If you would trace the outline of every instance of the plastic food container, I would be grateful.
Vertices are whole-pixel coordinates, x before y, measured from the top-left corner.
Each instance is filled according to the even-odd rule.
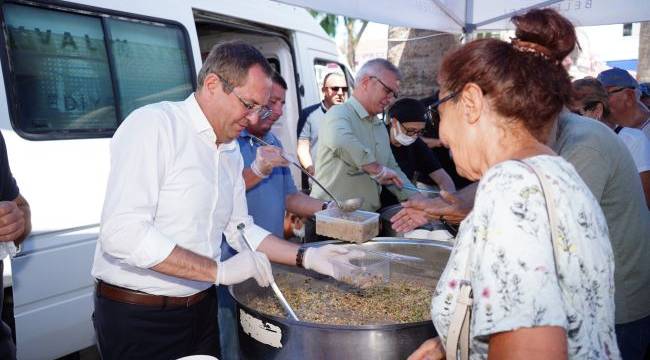
[[[374,212],[370,212],[358,210],[353,212],[346,213],[336,208],[332,208],[315,213],[316,223],[316,233],[320,235],[342,240],[359,243],[363,243],[377,236],[379,232],[379,214]]]
[[[390,282],[390,258],[379,255],[362,251],[363,257],[351,259],[350,262],[338,260],[332,260],[334,272],[334,278],[353,286],[361,288],[365,288]]]

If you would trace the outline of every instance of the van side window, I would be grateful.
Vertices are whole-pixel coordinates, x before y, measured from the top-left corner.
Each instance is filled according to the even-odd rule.
[[[8,44],[13,73],[14,103],[18,111],[16,124],[23,132],[36,133],[72,129],[115,129],[118,123],[116,115],[108,61],[100,19],[91,17],[10,4],[6,4],[3,9],[8,33]]]
[[[3,64],[4,74],[12,123],[17,132],[27,138],[41,140],[71,138],[110,137],[125,117],[137,107],[164,100],[182,100],[194,90],[194,71],[188,55],[188,47],[181,27],[174,24],[161,24],[128,19],[124,16],[112,17],[108,14],[83,13],[9,3],[4,3],[3,8],[8,63]]]
[[[171,27],[155,27],[151,25],[126,21],[109,19],[107,23],[111,38],[111,45],[119,93],[122,114],[126,117],[130,112],[144,105],[166,100],[170,101],[183,100],[193,91],[188,60],[185,48],[183,35],[180,29]]]

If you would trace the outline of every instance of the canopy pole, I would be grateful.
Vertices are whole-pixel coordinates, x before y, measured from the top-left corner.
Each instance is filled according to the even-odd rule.
[[[462,27],[463,35],[462,43],[464,44],[474,39],[476,26],[473,24],[474,20],[474,15],[473,11],[474,7],[474,0],[465,0],[465,25]]]
[[[464,22],[457,16],[446,6],[439,0],[431,0],[442,12],[455,22],[458,26],[462,27],[464,26]]]

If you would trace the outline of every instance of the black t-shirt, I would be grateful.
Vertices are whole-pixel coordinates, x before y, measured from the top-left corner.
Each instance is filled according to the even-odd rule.
[[[411,181],[417,172],[420,177],[429,177],[429,174],[441,168],[441,166],[434,154],[420,138],[417,138],[415,142],[408,146],[395,146],[391,144],[391,150],[400,168]],[[381,203],[383,207],[392,205],[398,203],[398,199],[389,191],[384,188],[381,194]]]
[[[453,181],[457,190],[459,190],[472,183],[473,182],[461,176],[457,173],[455,164],[450,155],[449,149],[442,147],[437,147],[432,149],[432,150],[444,170],[449,174]],[[423,136],[431,138],[439,138],[439,133],[438,128],[439,122],[437,121],[432,122],[426,121]],[[427,175],[419,174],[416,180],[428,185],[434,185],[432,179]],[[426,103],[429,99],[420,100],[427,105],[433,102]]]
[[[17,186],[16,182],[11,173],[8,160],[7,151],[4,139],[0,132],[0,201],[11,201],[16,199],[19,193],[19,190]]]
[[[441,168],[440,164],[433,153],[422,140],[418,137],[414,143],[408,146],[395,146],[391,143],[391,150],[400,168],[409,179],[413,179],[415,172],[427,176],[431,173]]]

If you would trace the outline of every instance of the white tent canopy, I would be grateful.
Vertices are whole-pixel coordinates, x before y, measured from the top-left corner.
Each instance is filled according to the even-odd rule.
[[[650,0],[485,0],[313,0],[276,0],[276,1],[324,12],[391,25],[458,33],[463,32],[470,33],[476,30],[496,30],[513,29],[509,19],[514,13],[532,8],[549,7],[556,9],[578,26],[586,26],[636,22],[650,20]]]

